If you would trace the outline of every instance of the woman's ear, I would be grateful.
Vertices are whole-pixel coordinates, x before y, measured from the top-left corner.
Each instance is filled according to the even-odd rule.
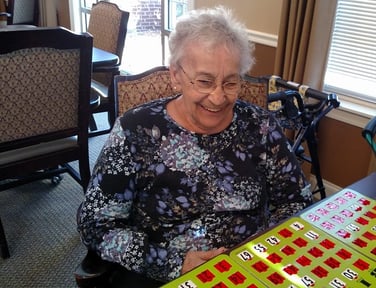
[[[177,72],[179,72],[179,67],[175,65],[171,65],[169,68],[170,75],[172,86],[175,92],[181,92],[182,90],[181,79],[181,75]]]

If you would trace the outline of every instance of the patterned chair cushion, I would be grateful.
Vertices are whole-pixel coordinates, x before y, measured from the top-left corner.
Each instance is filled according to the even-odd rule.
[[[156,99],[174,95],[175,92],[171,84],[169,71],[157,71],[140,79],[129,81],[117,82],[118,111],[118,115],[122,115],[126,111],[136,106],[146,102]]]
[[[261,80],[261,78],[246,76],[246,78],[242,80],[241,91],[240,89],[239,98],[240,99],[264,108],[266,109],[267,107],[267,84],[266,82]]]
[[[79,52],[75,50],[60,50],[45,48],[39,48],[23,49],[7,54],[0,55],[0,81],[2,85],[0,92],[0,143],[71,128],[77,126],[78,118],[78,105],[79,65]],[[40,58],[44,61],[34,61]]]
[[[117,54],[118,37],[120,28],[120,24],[122,13],[113,5],[98,5],[93,7],[90,15],[90,19],[88,28],[88,32],[93,36],[93,46],[112,53]]]
[[[121,19],[122,15],[122,11],[118,9],[115,5],[105,5],[108,3],[101,3],[94,5],[91,11],[89,23],[87,31],[93,36],[93,46],[112,53],[118,55],[121,60],[121,55],[119,55],[118,46]],[[112,80],[112,73],[103,73],[97,72],[92,74],[92,78],[101,83],[107,86],[109,86]]]
[[[136,80],[124,81],[120,81],[117,83],[118,111],[118,115],[122,115],[126,111],[131,108],[146,102],[156,99],[174,95],[176,93],[171,84],[169,72],[167,69],[163,71],[158,71]],[[246,80],[242,80],[241,90],[239,94],[239,98],[265,108],[267,107],[267,85],[265,81],[261,81],[260,78],[251,77],[247,77]]]

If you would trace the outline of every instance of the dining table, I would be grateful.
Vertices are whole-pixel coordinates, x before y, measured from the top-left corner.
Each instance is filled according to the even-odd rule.
[[[119,63],[119,58],[117,55],[102,49],[95,47],[94,46],[92,52],[92,56],[93,72],[94,72],[98,69],[102,68],[103,67],[113,67],[119,69],[118,65]]]
[[[99,48],[93,46],[92,55],[92,73],[101,72],[108,73],[109,71],[112,75],[116,75],[120,73],[120,61],[119,57],[115,54]],[[113,99],[114,88],[112,81],[109,87],[105,87],[104,85],[99,82],[92,79],[91,85],[92,93],[90,93],[90,105],[91,109],[96,109],[100,104],[101,97],[109,97]],[[91,132],[91,137],[102,131],[97,132],[97,127],[93,116],[90,121],[90,130],[95,132]],[[115,111],[115,103],[112,109]]]
[[[102,49],[93,46],[92,53],[92,72],[104,72],[111,71],[118,74],[120,68],[118,64],[119,64],[119,58],[117,55]],[[98,93],[91,93],[90,102],[92,109],[100,104],[99,101],[100,97],[99,97]],[[102,85],[94,80],[92,82],[92,86],[94,86],[94,89],[101,89],[96,87]]]

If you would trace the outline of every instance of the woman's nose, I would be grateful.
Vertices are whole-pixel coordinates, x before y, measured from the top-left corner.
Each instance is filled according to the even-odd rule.
[[[216,105],[221,105],[225,100],[225,93],[222,85],[217,85],[217,86],[214,91],[211,92],[208,97],[211,102]]]

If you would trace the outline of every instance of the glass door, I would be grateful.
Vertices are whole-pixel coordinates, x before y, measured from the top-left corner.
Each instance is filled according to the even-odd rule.
[[[130,12],[130,14],[121,70],[125,73],[133,74],[142,72],[153,67],[161,65],[168,65],[168,38],[170,33],[174,28],[178,18],[189,10],[193,8],[193,0],[106,0],[118,5],[120,9]],[[81,31],[87,31],[87,27],[90,19],[90,11],[93,4],[99,2],[99,0],[80,0],[80,15]]]

